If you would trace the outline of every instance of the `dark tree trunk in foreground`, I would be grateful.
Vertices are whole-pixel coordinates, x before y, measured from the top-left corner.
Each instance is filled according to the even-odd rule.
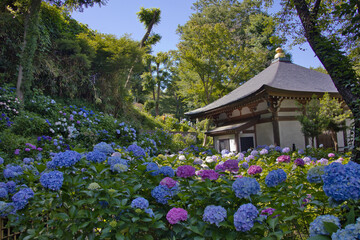
[[[336,44],[321,34],[320,30],[317,26],[317,13],[321,0],[317,0],[314,6],[314,9],[310,10],[305,0],[293,0],[297,11],[298,16],[299,16],[305,31],[305,37],[313,50],[331,77],[336,87],[353,114],[355,130],[353,156],[352,160],[360,164],[360,85],[356,73],[353,68],[353,66],[348,57],[344,55]]]

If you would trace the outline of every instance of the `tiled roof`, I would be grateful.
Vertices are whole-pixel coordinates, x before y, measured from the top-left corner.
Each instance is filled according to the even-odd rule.
[[[246,82],[228,94],[221,98],[205,106],[186,113],[188,116],[201,114],[227,105],[241,100],[254,93],[262,87],[267,86],[278,89],[283,90],[300,92],[319,93],[329,92],[330,93],[336,93],[338,92],[329,75],[297,65],[283,59],[276,59],[270,66],[251,79]]]

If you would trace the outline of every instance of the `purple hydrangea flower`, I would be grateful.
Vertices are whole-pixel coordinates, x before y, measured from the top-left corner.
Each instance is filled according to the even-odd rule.
[[[169,222],[169,223],[173,225],[174,224],[178,223],[180,221],[186,221],[188,216],[188,215],[187,211],[181,208],[173,208],[167,213],[166,218]]]
[[[305,165],[305,161],[303,159],[299,158],[298,158],[294,161],[295,165],[300,166],[304,166]]]
[[[212,180],[217,180],[219,176],[219,172],[218,174],[215,170],[210,169],[212,170],[202,170],[199,174],[199,175],[202,179],[203,180],[207,179]]]
[[[223,164],[226,171],[231,171],[229,172],[235,173],[239,171],[239,167],[238,164],[239,164],[237,160],[227,160],[227,162],[226,160],[224,164]]]
[[[162,185],[166,186],[170,189],[176,186],[177,185],[177,181],[176,181],[169,177],[166,177],[160,181],[160,185]]]
[[[191,177],[195,175],[195,170],[197,170],[193,167],[189,165],[185,165],[183,166],[179,166],[177,169],[176,174],[178,177],[185,178]]]

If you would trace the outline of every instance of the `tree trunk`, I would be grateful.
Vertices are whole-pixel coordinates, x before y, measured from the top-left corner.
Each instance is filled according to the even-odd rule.
[[[353,155],[353,161],[360,163],[360,87],[356,73],[353,68],[353,66],[348,57],[345,56],[340,50],[338,46],[322,35],[315,23],[316,21],[316,14],[310,12],[305,0],[293,0],[297,11],[305,31],[305,37],[313,50],[320,60],[332,79],[338,91],[341,95],[353,114],[355,125],[355,133]]]
[[[160,11],[156,11],[153,16],[152,21],[150,23],[147,28],[147,31],[143,37],[140,43],[140,48],[143,48],[146,40],[147,40],[150,34],[154,24],[155,24],[157,16],[160,14]],[[136,58],[134,63],[131,67],[128,74],[126,82],[124,87],[126,88],[129,82],[132,75],[133,70],[135,65],[139,60],[140,59]]]
[[[338,151],[338,146],[337,135],[336,137],[337,133],[333,131],[331,131],[330,135],[334,145],[334,149],[337,153]]]
[[[24,93],[30,89],[32,79],[33,69],[33,59],[37,44],[36,45],[38,34],[38,21],[41,3],[41,0],[32,0],[29,9],[26,14],[24,24],[24,37],[20,60],[17,82],[16,94],[19,100],[22,101],[24,100]]]

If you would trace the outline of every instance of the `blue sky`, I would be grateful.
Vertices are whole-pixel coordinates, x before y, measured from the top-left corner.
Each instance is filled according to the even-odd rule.
[[[148,8],[155,7],[161,9],[161,20],[160,24],[154,27],[153,31],[161,35],[162,37],[161,41],[153,48],[154,52],[172,50],[176,49],[176,45],[179,41],[179,37],[176,33],[177,27],[186,23],[193,11],[190,6],[197,0],[109,0],[107,5],[100,7],[96,6],[86,9],[82,12],[73,12],[72,17],[82,23],[86,24],[92,29],[102,33],[112,34],[120,37],[128,33],[132,39],[140,41],[146,30],[137,18],[136,13],[143,7]],[[293,53],[293,63],[306,67],[315,67],[322,66],[312,50],[307,44],[299,46],[306,51],[301,51],[297,45],[291,50],[284,48],[285,51]]]

